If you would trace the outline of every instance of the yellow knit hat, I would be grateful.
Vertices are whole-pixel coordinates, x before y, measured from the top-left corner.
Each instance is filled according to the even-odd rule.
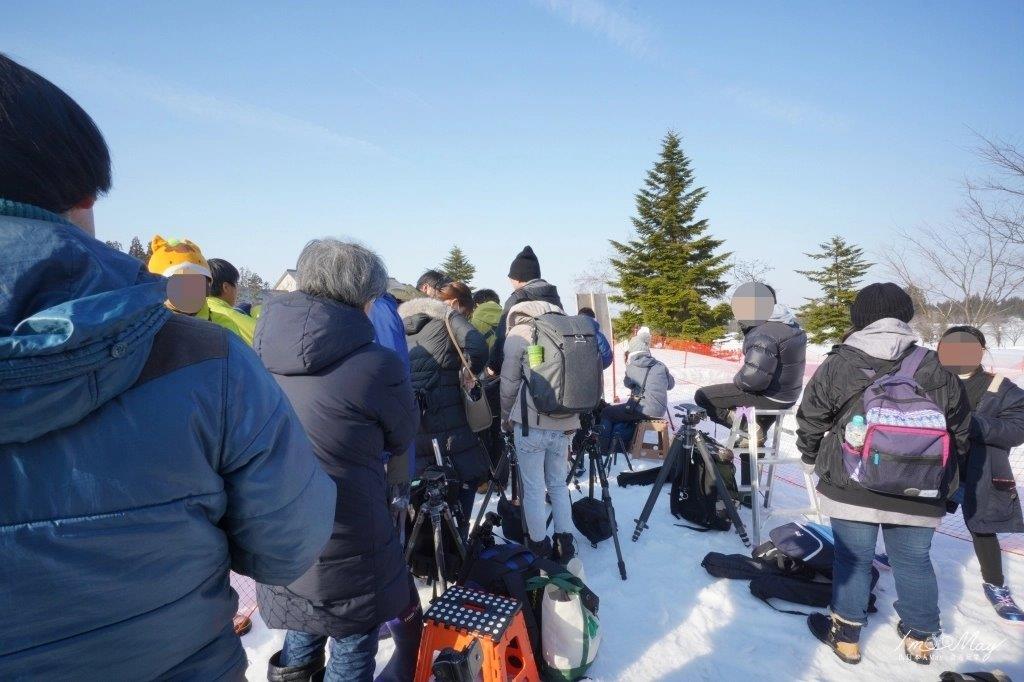
[[[166,240],[158,235],[153,238],[151,245],[152,254],[148,264],[149,272],[167,277],[177,274],[201,274],[208,278],[213,279],[207,262],[200,249],[196,244],[187,239],[183,240],[174,239]]]

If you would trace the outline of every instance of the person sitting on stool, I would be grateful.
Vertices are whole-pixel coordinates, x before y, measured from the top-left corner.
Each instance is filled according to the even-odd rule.
[[[735,408],[746,407],[777,410],[790,408],[799,399],[802,389],[805,365],[807,337],[788,307],[777,302],[775,291],[766,284],[751,282],[738,287],[732,299],[733,312],[744,334],[744,363],[730,384],[711,385],[697,390],[694,399],[697,405],[707,411],[709,418],[715,423],[732,428]],[[768,428],[774,423],[774,416],[758,417],[756,428],[747,430],[755,432],[759,445],[764,445]],[[750,444],[742,439],[736,446],[745,449]],[[742,467],[743,482],[747,483],[747,469]]]
[[[616,434],[625,444],[631,439],[637,422],[649,419],[663,419],[667,410],[667,392],[675,387],[675,380],[664,363],[653,358],[650,352],[650,336],[638,335],[629,342],[629,360],[623,382],[624,386],[631,391],[631,397],[624,403],[607,406],[601,411],[600,446],[602,453],[607,453]]]

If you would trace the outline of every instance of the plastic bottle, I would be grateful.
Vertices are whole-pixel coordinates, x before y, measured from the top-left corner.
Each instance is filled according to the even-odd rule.
[[[865,418],[861,415],[855,415],[851,421],[845,428],[844,434],[846,442],[852,447],[856,449],[862,448],[866,439],[867,429]]]

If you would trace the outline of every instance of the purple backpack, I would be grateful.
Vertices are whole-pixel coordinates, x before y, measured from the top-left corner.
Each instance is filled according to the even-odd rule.
[[[858,450],[843,438],[842,447],[844,465],[851,478],[865,488],[876,492],[909,497],[938,498],[946,479],[951,442],[943,409],[927,396],[914,377],[928,351],[924,348],[918,347],[903,359],[898,370],[874,380],[863,393],[863,405],[867,431],[863,447]]]

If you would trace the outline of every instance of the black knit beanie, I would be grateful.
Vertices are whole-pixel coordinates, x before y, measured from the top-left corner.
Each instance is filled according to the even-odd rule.
[[[871,284],[861,290],[857,295],[851,309],[851,321],[855,329],[861,329],[883,318],[893,318],[909,323],[915,314],[913,302],[909,295],[898,285],[890,282]]]
[[[541,277],[539,262],[531,247],[528,244],[515,258],[510,267],[508,278],[522,282],[527,282]]]

